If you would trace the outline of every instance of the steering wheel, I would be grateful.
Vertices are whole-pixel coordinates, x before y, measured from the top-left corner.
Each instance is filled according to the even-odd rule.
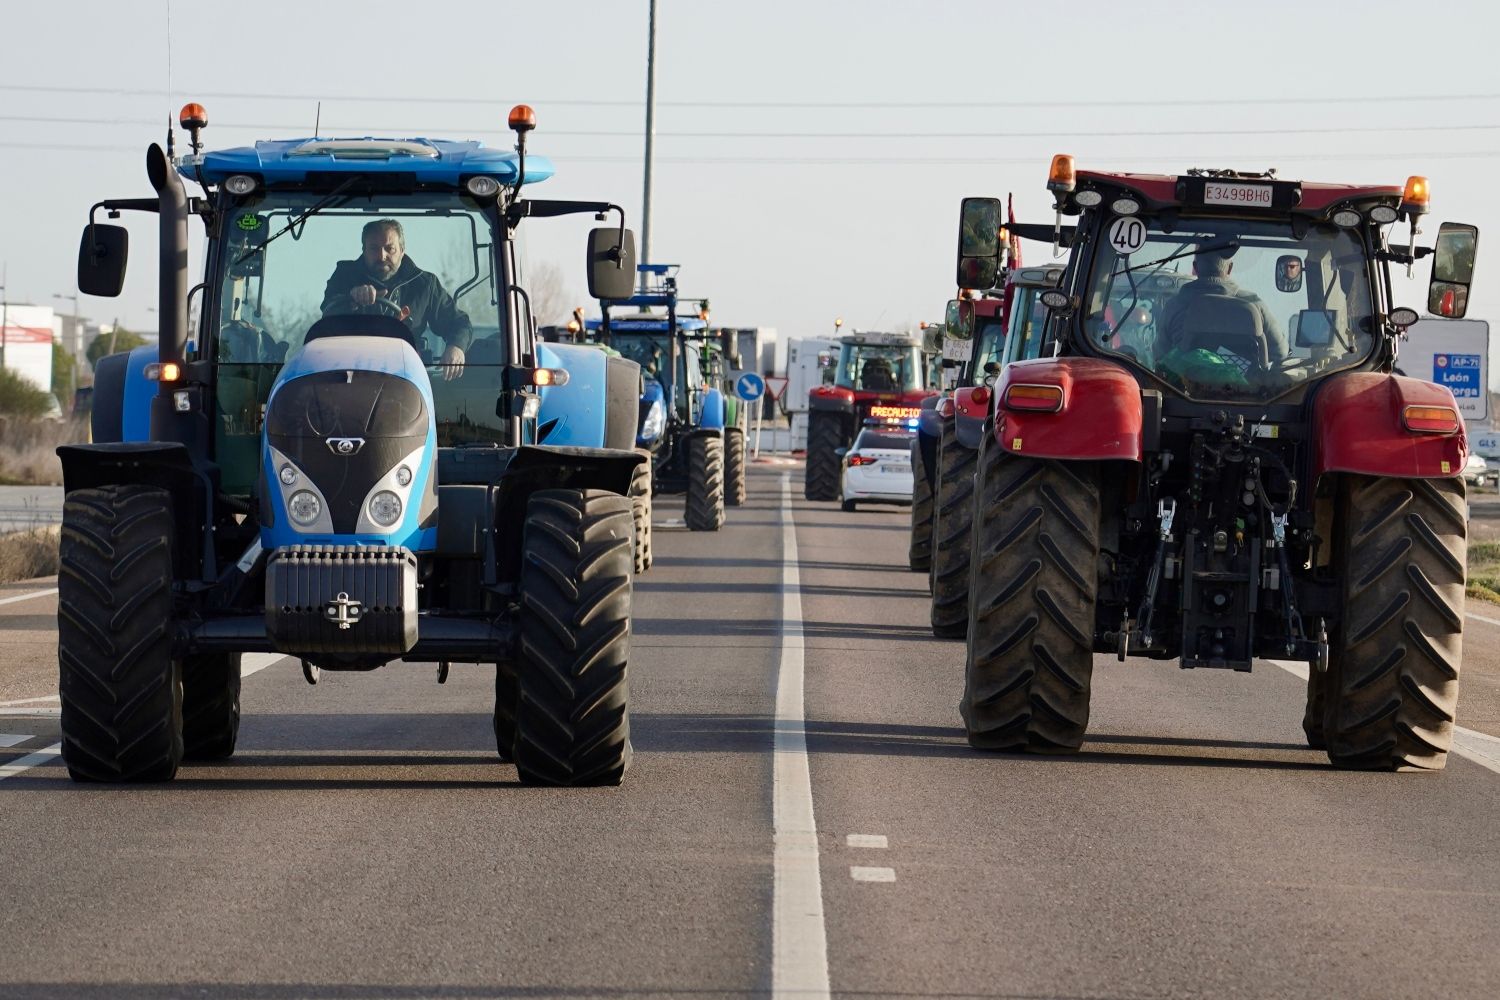
[[[374,309],[377,314],[389,316],[402,322],[410,314],[407,308],[397,304],[392,299],[382,296],[377,296],[371,307],[364,307]]]

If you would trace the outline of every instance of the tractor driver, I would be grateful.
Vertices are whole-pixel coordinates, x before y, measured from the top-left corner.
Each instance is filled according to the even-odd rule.
[[[1238,299],[1258,312],[1260,333],[1264,340],[1267,360],[1272,367],[1290,354],[1286,336],[1264,302],[1253,292],[1239,288],[1229,277],[1233,266],[1231,258],[1237,248],[1205,248],[1201,243],[1191,265],[1196,279],[1185,284],[1163,308],[1159,327],[1158,358],[1178,349],[1192,349],[1196,329],[1214,309],[1213,304],[1227,298]]]
[[[404,233],[399,220],[379,219],[365,225],[362,232],[362,253],[358,259],[338,262],[326,287],[321,309],[324,315],[380,309],[408,324],[418,336],[428,328],[444,340],[446,347],[437,364],[445,366],[445,381],[462,375],[466,351],[473,340],[470,319],[435,275],[420,269],[405,252]]]

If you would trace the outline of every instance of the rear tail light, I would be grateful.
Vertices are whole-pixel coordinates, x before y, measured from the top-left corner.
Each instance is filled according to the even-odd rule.
[[[1004,404],[1008,409],[1047,412],[1057,412],[1061,410],[1063,402],[1063,393],[1061,387],[1053,385],[1013,384],[1005,390]]]
[[[989,403],[991,396],[991,391],[989,387],[985,386],[979,386],[974,389],[970,396],[972,403],[983,407]]]
[[[848,464],[852,467],[856,466],[873,465],[879,461],[876,457],[855,453],[847,456],[848,460]]]
[[[1456,433],[1461,425],[1457,411],[1453,408],[1441,406],[1423,406],[1414,405],[1403,408],[1403,423],[1407,430],[1417,433],[1448,434]]]

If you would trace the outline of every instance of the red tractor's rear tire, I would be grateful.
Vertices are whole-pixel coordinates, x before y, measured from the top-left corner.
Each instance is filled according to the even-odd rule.
[[[932,535],[931,626],[936,637],[963,639],[967,632],[971,536],[973,518],[974,471],[977,464],[977,452],[960,444],[957,438],[955,420],[944,420],[939,444]]]
[[[960,708],[971,747],[997,751],[1071,752],[1080,748],[1088,722],[1100,539],[1101,501],[1097,466],[1006,455],[987,438],[980,449],[976,484],[965,688]]]
[[[1326,680],[1322,737],[1331,762],[1341,768],[1373,770],[1435,770],[1443,768],[1452,742],[1462,648],[1467,543],[1465,487],[1461,479],[1407,480],[1349,475],[1341,485],[1334,567],[1342,573],[1344,620],[1333,641]]]
[[[914,436],[911,446],[911,463],[913,474],[913,501],[911,507],[911,529],[909,547],[909,569],[915,572],[929,572],[931,568],[934,501],[933,490],[928,478],[919,437]]]
[[[835,451],[850,443],[844,439],[841,422],[834,414],[814,412],[810,414],[806,458],[805,483],[805,498],[814,501],[830,501],[840,499],[840,483],[841,461]]]

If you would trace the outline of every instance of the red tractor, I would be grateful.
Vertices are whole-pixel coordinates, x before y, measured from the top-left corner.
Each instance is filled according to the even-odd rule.
[[[963,718],[971,746],[989,751],[1076,751],[1085,737],[1095,652],[1176,660],[1185,668],[1249,670],[1256,657],[1309,663],[1304,731],[1337,767],[1441,769],[1452,740],[1461,659],[1466,559],[1465,428],[1452,392],[1443,385],[1392,374],[1399,339],[1418,313],[1392,305],[1391,268],[1433,257],[1429,310],[1461,317],[1472,277],[1478,229],[1444,223],[1432,249],[1416,246],[1417,226],[1429,204],[1425,178],[1390,187],[1301,183],[1263,174],[1192,170],[1181,176],[1079,172],[1061,155],[1048,176],[1059,212],[1077,216],[1077,226],[1057,226],[1055,240],[1073,248],[1061,285],[1041,295],[1050,312],[1039,357],[1007,365],[995,388],[977,465]],[[1000,203],[993,199],[965,199],[959,249],[961,281],[999,260]],[[1397,221],[1410,224],[1411,244],[1392,242]]]
[[[857,333],[842,337],[833,382],[810,390],[805,496],[809,500],[839,500],[840,460],[836,450],[848,447],[867,418],[916,421],[921,401],[936,392],[925,387],[930,377],[919,339],[908,334]]]

